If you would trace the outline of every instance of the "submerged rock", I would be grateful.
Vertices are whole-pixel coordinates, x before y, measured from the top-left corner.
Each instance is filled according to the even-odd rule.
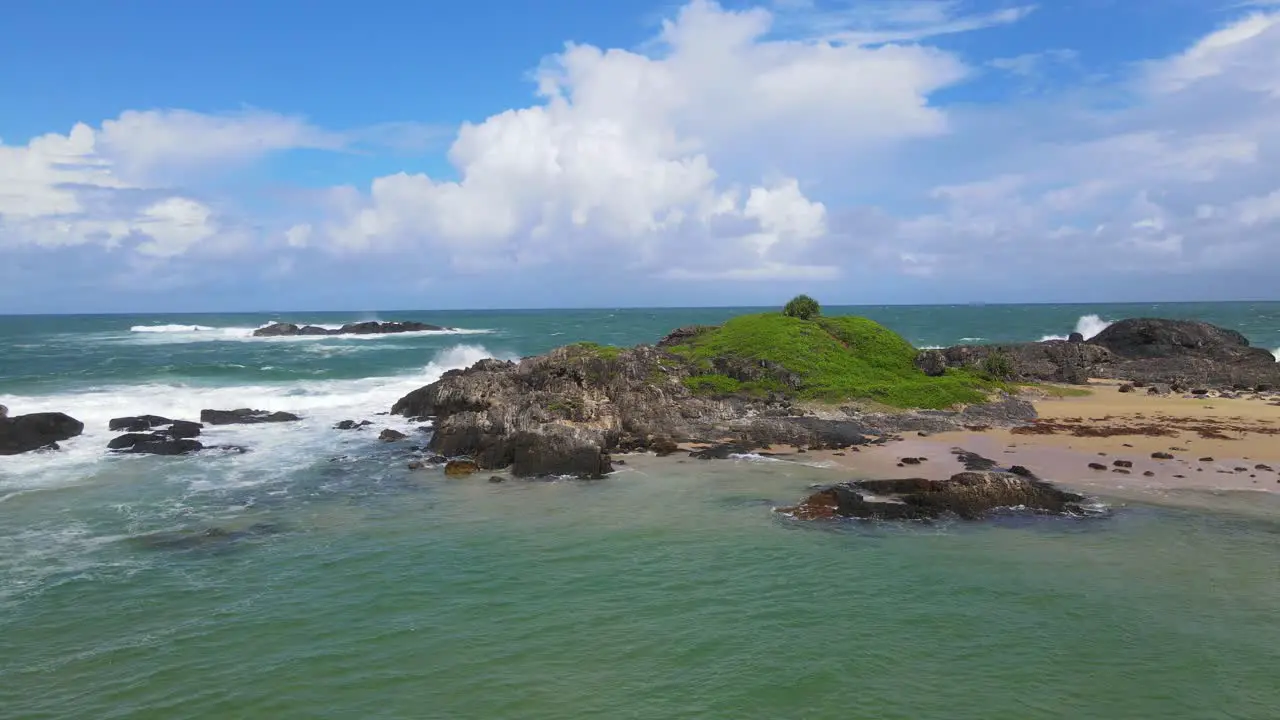
[[[384,442],[395,442],[406,438],[407,434],[394,429],[388,428],[381,431],[378,439]]]
[[[133,416],[114,418],[109,421],[109,431],[143,432],[158,427],[169,425],[174,421],[164,417],[155,415],[143,415],[139,416]]]
[[[222,548],[238,541],[279,534],[284,531],[279,525],[264,522],[254,524],[243,530],[236,530],[219,527],[163,531],[130,537],[130,543],[141,548],[152,550],[186,550]]]
[[[444,469],[445,475],[449,477],[467,477],[477,472],[481,469],[475,462],[468,460],[451,460],[446,463]]]
[[[278,411],[273,412],[243,408],[232,410],[202,410],[200,416],[201,422],[211,425],[250,424],[273,423],[299,421],[300,417],[291,413]]]
[[[80,435],[84,428],[83,423],[68,415],[58,412],[44,412],[8,417],[0,417],[0,455],[13,455],[42,449]]]
[[[367,426],[372,425],[372,421],[364,420],[357,422],[349,419],[338,422],[333,429],[342,430],[357,430]]]
[[[863,481],[840,484],[818,490],[798,505],[778,510],[801,519],[853,518],[895,520],[913,520],[932,519],[950,515],[969,520],[978,520],[1001,508],[1023,508],[1037,512],[1059,514],[1079,514],[1083,496],[1061,490],[1037,478],[1002,471],[965,471],[940,481],[920,478]]]
[[[199,441],[188,439],[173,439],[163,438],[138,442],[132,445],[126,452],[138,454],[147,454],[169,456],[183,455],[198,452],[206,448]]]

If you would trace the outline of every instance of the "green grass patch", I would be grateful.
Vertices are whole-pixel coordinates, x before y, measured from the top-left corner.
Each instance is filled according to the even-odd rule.
[[[580,342],[569,346],[594,356],[606,360],[615,360],[624,352],[622,348],[615,346],[607,346],[592,342]]]
[[[796,374],[801,382],[796,394],[802,399],[835,402],[863,399],[893,407],[944,408],[961,403],[982,402],[991,391],[1004,385],[968,370],[950,370],[942,377],[930,378],[913,366],[917,350],[900,335],[868,319],[848,316],[805,320],[774,313],[736,317],[715,330],[700,335],[671,350],[705,371],[685,381],[694,391],[721,394],[766,390],[770,382],[745,384],[708,370],[714,358],[732,357],[768,361]]]

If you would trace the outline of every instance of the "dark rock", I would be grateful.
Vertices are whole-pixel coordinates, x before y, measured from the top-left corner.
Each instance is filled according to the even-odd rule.
[[[1257,464],[1254,469],[1257,470],[1270,472],[1274,470],[1271,466],[1264,464]]]
[[[37,450],[80,435],[83,431],[83,423],[63,413],[55,412],[44,412],[0,418],[0,455],[13,455]]]
[[[1198,388],[1190,391],[1191,394],[1197,396],[1204,396],[1208,394],[1208,390],[1203,388]]]
[[[175,439],[188,439],[198,437],[201,433],[203,428],[203,424],[190,421],[177,420],[172,422],[169,428],[165,431],[168,436]]]
[[[650,441],[649,448],[659,457],[665,457],[673,454],[679,452],[680,448],[676,442],[670,438],[666,437],[661,437]]]
[[[1122,474],[1129,474],[1132,472],[1128,469],[1122,468],[1113,468],[1112,471],[1113,473]]]
[[[951,515],[968,520],[980,519],[1000,508],[1024,507],[1037,512],[1056,513],[1081,513],[1081,496],[1060,490],[1043,481],[1003,472],[961,472],[946,480],[938,481],[916,478],[845,483],[818,490],[796,506],[779,510],[801,519],[850,518],[901,520],[931,519]]]
[[[1115,467],[1124,468],[1132,468],[1133,465],[1132,461],[1124,460],[1116,460],[1112,463]]]
[[[406,438],[407,434],[394,429],[388,428],[382,430],[379,435],[379,440],[386,442],[392,442],[401,440]]]
[[[277,411],[273,412],[243,408],[232,410],[202,410],[200,416],[201,422],[211,425],[248,424],[273,423],[299,421],[300,417],[291,413]]]
[[[1143,472],[1143,475],[1147,477],[1154,477],[1155,473],[1152,471],[1148,470]]]
[[[905,458],[901,458],[899,462],[903,465],[919,465],[921,461],[917,458],[913,457],[909,457]]]
[[[159,433],[127,433],[115,437],[110,440],[107,447],[111,450],[126,450],[132,448],[139,443],[163,441],[169,439],[165,434]]]
[[[1029,478],[1033,478],[1036,476],[1029,469],[1024,466],[1019,465],[1015,465],[1009,468],[1009,473],[1016,475]]]
[[[1104,471],[1108,469],[1106,465],[1100,463],[1092,462],[1087,465],[1091,469],[1099,471]]]
[[[1121,393],[1130,393],[1134,392],[1135,387],[1131,384],[1121,384],[1118,390]]]
[[[495,484],[504,482],[504,478],[500,476],[490,476],[488,480],[489,483],[493,483]]]
[[[1164,452],[1155,452],[1150,456],[1154,459],[1163,460],[1170,460],[1174,459],[1174,455],[1170,453]]]
[[[109,431],[144,432],[151,429],[171,424],[173,420],[155,415],[135,416],[114,418],[109,421]]]
[[[371,421],[365,420],[358,422],[349,419],[338,422],[333,429],[342,430],[348,430],[359,429],[373,424]]]
[[[147,454],[171,456],[188,454],[201,451],[206,448],[199,441],[188,439],[169,439],[165,438],[138,442],[130,447],[126,452],[138,454]],[[243,452],[243,448],[238,449]]]
[[[0,419],[4,419],[8,418],[8,409],[6,405],[0,404]]]
[[[301,327],[292,323],[275,323],[254,331],[253,335],[257,337],[349,335],[358,334],[389,334],[409,332],[438,331],[450,329],[444,327],[416,322],[387,322],[367,321],[369,322],[349,323],[338,329],[328,329],[310,325]]]
[[[1085,338],[1082,333],[1078,332],[1073,332],[1069,334],[1067,341],[1069,343],[1081,343],[1085,342]]]
[[[518,477],[571,476],[595,480],[613,471],[609,456],[603,452],[597,441],[588,433],[560,426],[551,426],[539,432],[518,433],[511,438],[513,457],[511,465],[512,474]]]
[[[477,472],[481,469],[474,461],[468,460],[451,460],[446,463],[444,471],[447,477],[467,477]]]
[[[914,361],[915,366],[926,375],[932,377],[938,377],[944,375],[948,366],[946,357],[940,350],[932,349],[919,351]]]
[[[1203,457],[1198,459],[1201,462],[1213,462],[1215,461],[1213,457]]]

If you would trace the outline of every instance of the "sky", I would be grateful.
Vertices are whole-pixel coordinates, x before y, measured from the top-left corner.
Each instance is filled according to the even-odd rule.
[[[768,305],[803,291],[828,304],[1280,299],[1280,0],[694,0],[658,3],[635,0],[306,1],[7,0],[0,26],[0,313]]]

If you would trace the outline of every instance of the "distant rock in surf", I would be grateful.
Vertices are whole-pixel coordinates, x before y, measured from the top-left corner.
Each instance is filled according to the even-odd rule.
[[[291,413],[279,411],[275,412],[243,408],[232,410],[216,410],[208,409],[202,410],[200,416],[201,422],[211,425],[252,424],[273,423],[299,421],[300,417]]]
[[[0,416],[0,455],[13,455],[53,447],[58,442],[80,435],[83,431],[83,423],[63,413],[57,412],[42,412],[12,417]]]
[[[357,323],[348,323],[337,329],[332,329],[311,325],[299,326],[292,323],[276,323],[254,330],[253,337],[317,336],[350,335],[383,334],[450,330],[450,328],[417,322],[388,322],[369,321]]]
[[[109,421],[109,430],[114,431],[137,432],[143,432],[154,428],[172,424],[172,420],[161,416],[153,415],[142,415],[140,416],[133,416],[114,418]]]

